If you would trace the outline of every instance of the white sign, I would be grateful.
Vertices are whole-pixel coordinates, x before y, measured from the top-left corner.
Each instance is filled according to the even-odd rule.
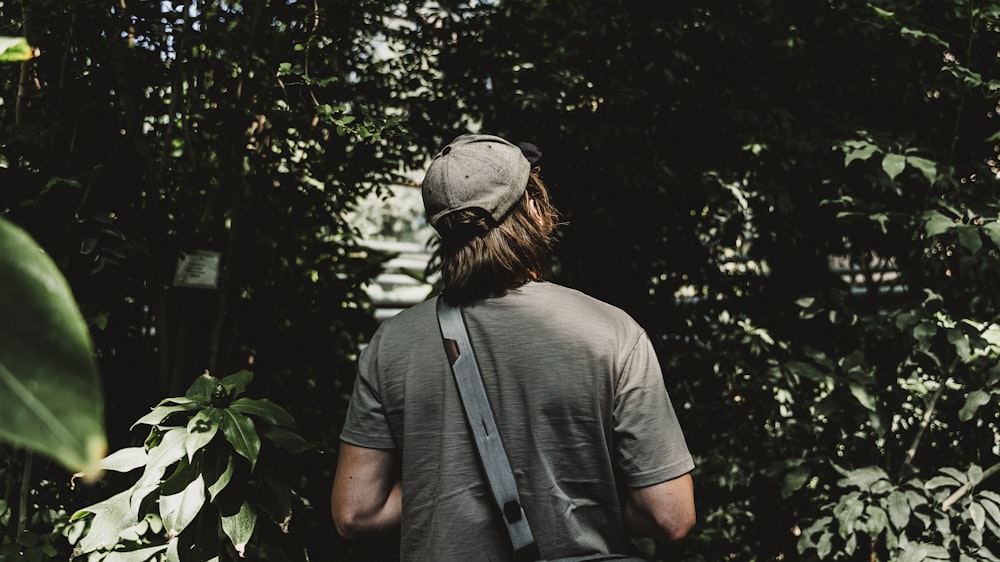
[[[221,254],[217,252],[198,250],[191,253],[181,253],[178,259],[173,285],[179,287],[202,288],[218,288],[219,266]]]

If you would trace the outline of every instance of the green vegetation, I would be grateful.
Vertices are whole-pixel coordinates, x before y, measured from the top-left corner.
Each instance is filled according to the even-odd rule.
[[[773,2],[769,0],[415,2],[95,3],[1,0],[0,35],[20,38],[17,62],[0,65],[0,245],[22,229],[52,260],[75,294],[91,343],[75,329],[73,349],[94,349],[105,403],[105,425],[111,448],[154,454],[128,427],[153,407],[208,375],[253,370],[252,399],[282,404],[313,448],[281,459],[279,481],[296,492],[287,536],[258,522],[249,541],[234,540],[222,520],[240,511],[202,498],[191,532],[200,527],[222,561],[245,541],[251,559],[392,560],[392,540],[348,545],[334,537],[326,508],[336,444],[357,347],[375,327],[362,285],[376,274],[383,257],[358,246],[348,213],[357,201],[422,165],[429,150],[472,126],[541,146],[543,175],[567,221],[557,252],[559,280],[629,310],[653,337],[695,459],[699,525],[681,545],[655,547],[663,560],[1000,560],[1000,225],[1000,3],[994,0]],[[44,458],[6,449],[0,459],[6,492],[0,503],[0,556],[63,557],[86,540],[87,517],[69,523],[70,514],[132,488],[115,473],[69,490],[69,474]],[[165,462],[147,502],[217,479],[196,453]],[[118,543],[131,549],[165,547],[162,504],[142,506],[141,531],[100,541],[91,560]],[[174,284],[178,258],[200,250],[220,256],[214,289]],[[200,454],[223,447],[247,483],[277,466],[262,455],[256,468],[222,432]],[[56,347],[29,324],[7,328],[57,359]],[[153,422],[154,445],[169,421],[179,436],[195,409]],[[57,418],[56,405],[95,404],[65,397],[42,400]],[[1,304],[13,300],[3,253]],[[1,359],[29,362],[23,345]],[[39,298],[65,311],[72,297]],[[80,450],[50,455],[82,463]]]

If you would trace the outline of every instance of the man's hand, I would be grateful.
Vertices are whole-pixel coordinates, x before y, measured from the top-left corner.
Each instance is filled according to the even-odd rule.
[[[341,443],[338,464],[334,480],[331,499],[332,516],[338,532],[346,538],[392,530],[399,527],[401,518],[401,486],[394,473],[396,456],[394,450],[369,449]]]
[[[640,536],[648,536],[658,540],[673,542],[682,539],[693,526],[696,519],[692,479],[689,473],[680,477],[647,487],[631,489],[623,507],[623,514],[626,525],[633,534]]]

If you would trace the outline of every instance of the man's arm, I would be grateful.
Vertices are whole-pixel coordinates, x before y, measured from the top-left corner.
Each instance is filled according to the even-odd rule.
[[[353,538],[361,535],[392,530],[400,526],[401,514],[401,485],[395,475],[395,452],[391,450],[372,449],[341,443],[337,468],[332,489],[331,504],[332,516],[338,532],[345,538]]]
[[[631,489],[625,500],[623,514],[626,525],[633,534],[640,536],[648,536],[658,540],[670,542],[679,540],[685,536],[695,523],[695,510],[692,478],[689,473],[680,477],[647,487]]]

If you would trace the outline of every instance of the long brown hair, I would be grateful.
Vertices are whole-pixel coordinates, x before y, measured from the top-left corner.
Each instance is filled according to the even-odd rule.
[[[440,262],[444,298],[451,303],[463,303],[491,296],[499,296],[532,280],[547,280],[551,278],[551,254],[554,233],[560,219],[559,214],[550,201],[548,193],[537,172],[532,171],[523,197],[499,223],[491,228],[491,217],[476,209],[459,210],[444,217],[437,222],[437,230],[441,233]],[[532,204],[540,219],[533,215]]]

